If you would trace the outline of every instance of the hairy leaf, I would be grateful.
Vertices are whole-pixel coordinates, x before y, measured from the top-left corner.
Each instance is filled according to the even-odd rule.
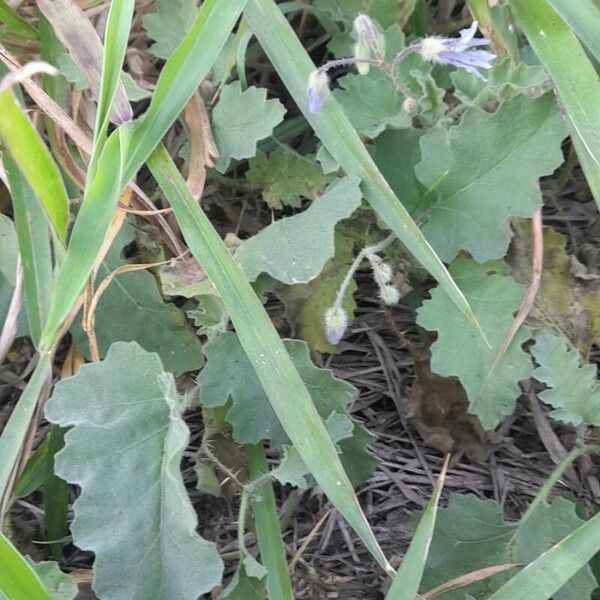
[[[433,372],[446,376],[457,376],[466,390],[470,403],[469,412],[478,416],[484,428],[489,429],[495,427],[503,417],[513,412],[516,401],[520,394],[519,381],[530,376],[533,367],[530,359],[520,346],[530,336],[526,328],[520,329],[508,349],[495,368],[491,371],[495,359],[513,320],[513,314],[518,310],[523,294],[523,288],[510,278],[506,264],[498,261],[481,264],[469,259],[459,258],[450,266],[450,271],[461,289],[470,302],[490,343],[491,349],[468,327],[464,316],[454,306],[442,290],[437,287],[418,312],[417,323],[426,329],[438,332],[438,338],[431,348],[432,355],[431,368]]]
[[[72,429],[65,435],[65,448],[56,455],[56,473],[64,479],[81,487],[81,494],[74,504],[75,517],[71,529],[75,543],[81,548],[95,552],[94,588],[100,598],[129,600],[133,598],[173,598],[194,600],[220,582],[222,563],[213,544],[201,539],[196,532],[197,519],[186,493],[180,471],[180,461],[190,435],[181,416],[183,402],[176,392],[173,377],[165,372],[158,356],[147,352],[135,343],[118,342],[112,345],[104,361],[82,366],[75,376],[58,383],[46,407],[46,416],[50,421]]]
[[[578,351],[569,348],[565,338],[556,336],[544,331],[536,338],[536,342],[532,349],[532,354],[539,365],[533,373],[534,377],[547,385],[549,389],[539,393],[540,399],[554,408],[550,415],[554,419],[578,425],[583,423],[596,426],[600,425],[600,386],[597,379],[597,369],[595,364],[580,365],[581,356]]]
[[[278,148],[268,156],[261,154],[250,159],[246,177],[249,182],[261,188],[262,198],[271,209],[282,209],[284,205],[299,208],[303,197],[314,200],[324,189],[331,178],[326,176],[314,157],[300,155],[283,148]]]
[[[176,375],[199,368],[203,365],[201,342],[186,324],[183,313],[174,305],[163,301],[155,277],[148,271],[137,271],[117,275],[103,294],[96,312],[96,333],[101,357],[105,355],[112,343],[119,341],[136,341],[147,351],[158,353],[166,369]],[[101,280],[121,265],[126,264],[122,254],[125,247],[134,240],[133,228],[126,223],[116,238],[99,271],[98,280]],[[78,320],[73,327],[73,339],[77,348],[89,357],[89,349],[86,336]]]
[[[267,92],[265,88],[251,87],[243,91],[240,82],[236,81],[223,87],[219,101],[213,112],[214,137],[220,156],[215,168],[221,172],[226,171],[232,159],[246,159],[255,155],[257,142],[271,135],[273,128],[281,122],[285,113],[285,109],[278,99],[266,99]]]
[[[313,279],[322,271],[325,264],[334,254],[334,229],[337,222],[350,216],[360,205],[362,196],[357,178],[347,177],[328,188],[327,192],[302,213],[276,221],[242,244],[234,255],[251,282],[264,272],[281,282],[287,284],[306,283]]]
[[[252,444],[269,438],[274,445],[280,448],[289,441],[271,406],[235,333],[225,332],[205,347],[207,362],[197,379],[203,406],[209,408],[224,406],[231,398],[232,404],[225,417],[233,428],[233,436],[238,443]],[[299,340],[286,340],[285,345],[309,392],[320,416],[327,422],[334,414],[345,419],[351,426],[352,436],[357,435],[355,440],[347,436],[338,435],[336,441],[347,438],[342,450],[348,450],[348,455],[340,456],[344,465],[352,461],[356,466],[349,475],[354,482],[366,472],[372,472],[373,459],[365,450],[366,443],[370,442],[370,436],[359,423],[349,420],[346,413],[348,405],[357,390],[351,385],[335,378],[330,370],[318,368],[311,362],[307,345]]]
[[[157,0],[157,12],[144,15],[142,19],[144,27],[151,39],[155,42],[149,49],[152,54],[158,58],[168,59],[179,44],[190,27],[198,11],[197,0]]]
[[[502,257],[506,252],[511,237],[506,223],[511,216],[530,217],[541,205],[541,194],[537,182],[541,176],[551,174],[562,161],[561,143],[566,133],[553,95],[547,94],[535,100],[524,96],[517,97],[507,102],[493,115],[474,108],[468,109],[460,124],[447,130],[435,128],[421,138],[422,161],[415,167],[418,178],[427,188],[435,187],[432,201],[426,212],[427,222],[422,231],[443,260],[451,261],[460,250],[466,250],[479,262]]]

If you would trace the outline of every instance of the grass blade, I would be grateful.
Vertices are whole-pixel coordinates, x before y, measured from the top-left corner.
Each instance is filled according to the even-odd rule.
[[[526,567],[489,598],[489,600],[548,600],[600,550],[600,512],[588,521],[555,545]]]
[[[595,70],[574,33],[546,0],[511,0],[511,5],[520,24],[536,54],[553,79],[564,110],[571,137],[587,180],[596,201],[600,206],[600,81]],[[598,21],[594,21],[594,25],[598,26]]]
[[[121,83],[121,71],[126,52],[133,13],[136,0],[114,0],[110,5],[107,21],[104,45],[104,52],[94,135],[93,151],[88,168],[87,177],[90,181],[94,176],[98,159],[104,146],[106,134],[108,130],[112,107]]]
[[[276,505],[274,492],[270,480],[266,482],[256,488],[256,493],[261,499],[252,503],[255,519],[255,523],[262,565],[267,569],[267,588],[270,600],[293,600],[293,595],[289,572]],[[249,457],[250,477],[255,480],[269,471],[264,448],[260,445],[249,446]]]
[[[0,591],[10,600],[53,600],[51,595],[44,586],[38,576],[32,568],[18,551],[4,535],[0,531]]]
[[[125,163],[124,172],[125,182],[131,178],[158,144],[171,125],[182,111],[201,81],[218,57],[230,33],[244,8],[247,0],[230,0],[223,2],[216,0],[208,0],[203,3],[200,12],[183,40],[164,66],[159,77],[154,94],[147,112],[135,129],[132,139],[132,150]]]
[[[8,33],[21,38],[32,40],[38,40],[38,32],[25,20],[4,0],[0,0],[0,23],[4,23],[4,27],[0,27],[0,33]]]
[[[548,0],[548,2],[554,9],[568,24],[583,43],[598,61],[600,61],[600,37],[598,34],[598,28],[600,25],[600,6],[592,0],[577,0],[577,2],[565,2],[565,0]]]
[[[0,93],[0,138],[14,159],[19,168],[39,199],[59,239],[64,242],[66,238],[69,214],[69,203],[65,187],[59,170],[50,153],[30,121],[21,108],[12,90],[9,89]]]
[[[48,313],[53,281],[51,250],[48,225],[31,188],[19,170],[15,162],[9,154],[4,154],[3,161],[10,184],[15,227],[24,270],[24,286],[28,319],[32,339],[35,346],[39,344],[40,338]]]
[[[434,488],[431,499],[427,505],[412,539],[408,550],[395,577],[392,585],[385,600],[414,600],[417,595],[427,560],[430,545],[434,532],[437,515],[438,505],[448,467],[450,455],[445,460],[439,477]]]
[[[22,445],[30,423],[33,417],[41,391],[51,373],[51,355],[43,352],[29,382],[14,408],[0,436],[0,455],[2,459],[0,463],[0,496],[3,500],[2,507],[5,503],[5,494],[10,484],[12,472],[20,453]]]
[[[359,505],[352,486],[343,468],[335,448],[304,384],[264,308],[241,270],[227,251],[220,237],[204,213],[191,196],[182,177],[164,147],[160,146],[148,160],[148,166],[168,199],[192,253],[197,259],[219,292],[222,301],[235,327],[241,344],[253,365],[258,378],[278,418],[316,480],[333,503],[354,529],[378,562],[389,572],[393,573],[378,544]]]
[[[327,149],[349,175],[356,175],[362,178],[365,197],[377,214],[439,283],[456,305],[467,317],[481,336],[485,337],[466,299],[429,243],[379,171],[341,107],[330,94],[319,114],[313,114],[308,110],[307,83],[309,75],[314,69],[314,65],[276,3],[272,0],[249,0],[244,13],[247,21],[279,75],[305,117]]]

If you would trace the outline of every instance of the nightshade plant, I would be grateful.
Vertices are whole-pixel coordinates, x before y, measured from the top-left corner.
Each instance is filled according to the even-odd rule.
[[[283,492],[318,486],[372,555],[387,599],[586,600],[599,593],[596,554],[600,549],[600,513],[550,493],[577,461],[598,452],[599,388],[591,348],[600,342],[600,299],[593,265],[581,263],[559,231],[542,227],[540,178],[552,175],[563,183],[579,160],[595,199],[600,197],[600,84],[596,71],[600,53],[592,24],[600,28],[600,9],[590,0],[571,5],[554,0],[467,0],[470,26],[439,35],[423,0],[396,2],[228,0],[134,2],[86,3],[64,0],[11,3],[0,0],[0,363],[27,387],[11,387],[1,413],[10,415],[0,435],[0,597],[15,600],[75,598],[72,544],[93,554],[92,585],[99,599],[192,600],[206,595],[231,600],[291,600],[299,571],[289,572],[305,548],[288,549],[277,506]],[[355,318],[357,273],[366,266],[381,316],[403,300],[415,315],[409,335],[427,344],[433,374],[461,383],[469,414],[481,430],[493,430],[514,411],[522,390],[552,408],[547,417],[575,430],[571,449],[554,440],[555,471],[517,521],[492,499],[455,493],[441,501],[449,460],[444,461],[427,505],[413,515],[414,536],[398,567],[390,564],[354,490],[372,477],[379,461],[367,448],[374,438],[351,410],[359,390],[322,366],[322,355],[343,352]],[[235,556],[198,534],[198,505],[191,502],[182,472],[183,459],[192,460],[198,494],[227,497],[237,511]],[[25,557],[15,528],[15,498],[27,498],[43,521],[45,561]],[[277,296],[291,339],[283,339],[264,303]],[[305,24],[323,44],[312,50],[323,64],[316,67],[305,49]],[[192,453],[187,416],[202,424]],[[341,77],[336,68],[357,67]]]

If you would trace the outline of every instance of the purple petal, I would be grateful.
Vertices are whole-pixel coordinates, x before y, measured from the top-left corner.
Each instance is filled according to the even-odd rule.
[[[439,55],[440,62],[461,68],[468,66],[483,68],[488,69],[493,66],[489,62],[495,58],[494,54],[484,51],[471,51],[469,52],[456,53],[450,52],[441,52]]]
[[[345,332],[345,330],[330,330],[326,332],[326,336],[329,343],[333,345],[337,345],[342,338]]]
[[[309,111],[312,113],[318,113],[321,109],[324,103],[325,99],[325,94],[321,93],[317,90],[313,89],[309,89],[308,93],[308,97]]]

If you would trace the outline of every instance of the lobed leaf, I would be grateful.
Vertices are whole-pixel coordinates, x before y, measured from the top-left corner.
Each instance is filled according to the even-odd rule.
[[[181,458],[190,435],[181,416],[185,404],[177,394],[173,377],[165,372],[158,355],[144,351],[137,343],[118,342],[112,345],[103,362],[82,366],[74,377],[59,382],[45,408],[46,419],[70,429],[65,436],[65,448],[55,456],[56,473],[64,479],[81,487],[81,494],[74,504],[75,515],[71,528],[74,542],[81,548],[95,552],[94,589],[101,598],[121,599],[142,598],[175,598],[194,600],[220,583],[222,564],[214,544],[205,541],[196,533],[197,519],[184,487],[180,469]]]
[[[551,174],[563,161],[561,143],[566,134],[553,96],[547,94],[537,99],[519,96],[503,104],[495,114],[488,114],[476,108],[468,109],[459,125],[445,131],[440,128],[432,129],[421,138],[421,161],[416,167],[416,175],[426,188],[434,187],[433,196],[423,211],[426,222],[423,229],[425,235],[443,260],[450,261],[462,250],[466,250],[479,262],[502,257],[506,253],[510,239],[507,223],[510,217],[517,216],[530,217],[541,205],[542,199],[537,180],[542,176]]]
[[[251,87],[243,91],[240,82],[236,81],[223,87],[219,101],[213,112],[213,131],[215,142],[219,152],[219,158],[215,166],[218,171],[225,172],[229,166],[231,159],[245,159],[256,155],[257,142],[271,135],[274,127],[282,121],[285,113],[285,109],[278,99],[266,99],[267,92],[265,88]]]
[[[267,273],[275,279],[285,284],[307,283],[321,273],[325,264],[334,254],[334,226],[341,220],[349,217],[360,206],[362,195],[356,178],[347,177],[328,188],[324,195],[303,212],[274,222],[254,236],[241,244],[234,257],[250,280],[254,282],[261,273]]]
[[[506,264],[499,261],[480,264],[471,259],[459,258],[450,266],[450,271],[469,301],[492,347],[487,348],[468,326],[464,316],[451,302],[445,293],[439,288],[433,290],[430,300],[426,300],[417,312],[417,323],[426,329],[438,332],[438,337],[431,347],[432,356],[431,365],[432,371],[441,375],[458,377],[465,389],[470,402],[469,412],[478,416],[484,428],[489,429],[494,428],[504,416],[512,414],[517,399],[521,393],[518,383],[531,375],[532,367],[529,355],[521,348],[521,344],[530,337],[526,328],[520,328],[505,354],[490,373],[497,354],[513,320],[513,314],[519,309],[524,289],[510,278]]]

